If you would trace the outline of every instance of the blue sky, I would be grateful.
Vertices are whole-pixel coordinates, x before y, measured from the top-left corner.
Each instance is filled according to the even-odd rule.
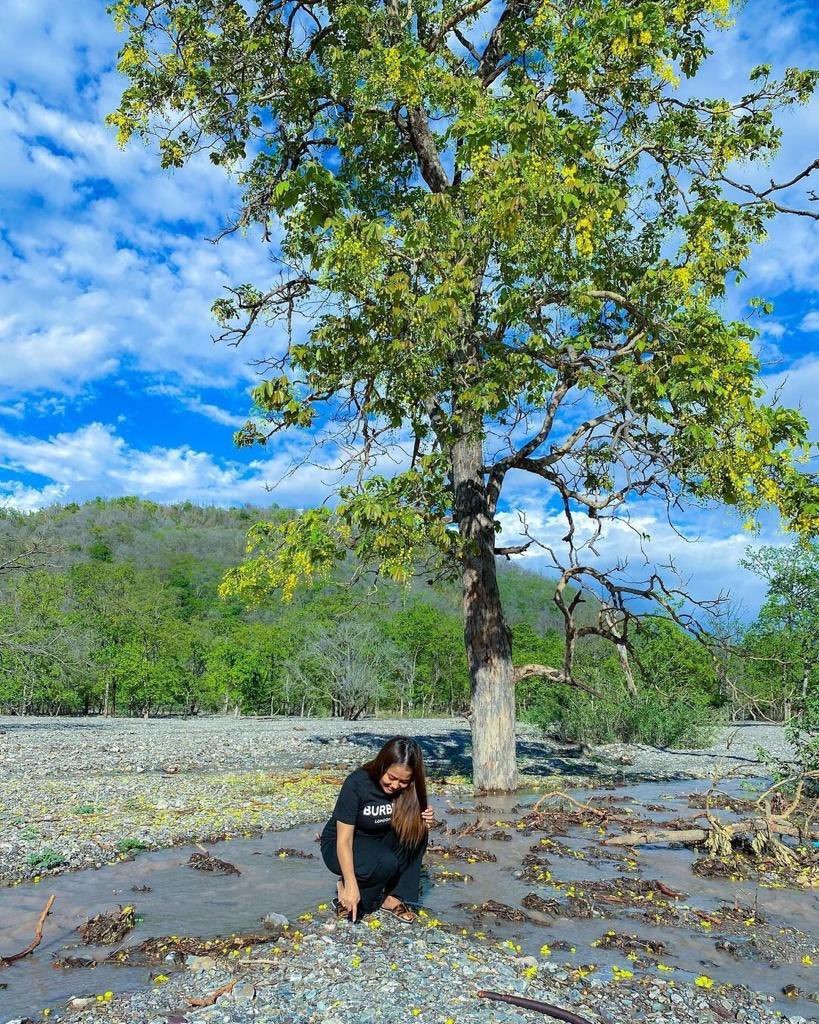
[[[38,0],[6,0],[0,50],[0,438],[0,504],[26,509],[103,495],[139,494],[162,502],[185,499],[207,503],[309,505],[326,494],[326,473],[307,466],[287,472],[306,450],[307,439],[296,435],[268,450],[237,451],[231,433],[245,419],[256,371],[249,363],[266,352],[260,337],[238,350],[211,343],[210,305],[226,283],[265,280],[271,272],[267,253],[256,237],[228,237],[218,247],[208,242],[236,201],[225,175],[204,161],[172,174],[158,170],[155,156],[137,145],[120,152],[102,119],[116,106],[122,83],[113,67],[120,39],[98,0],[59,4]],[[790,404],[802,406],[819,436],[819,224],[793,217],[775,226],[767,245],[753,256],[747,281],[730,297],[730,311],[743,316],[748,297],[761,293],[776,303],[762,340],[767,382]],[[702,95],[740,95],[749,68],[758,63],[819,67],[819,30],[810,0],[749,0],[696,84]],[[674,557],[702,596],[726,584],[752,609],[760,590],[735,564],[749,542],[782,541],[773,518],[754,539],[725,511],[695,512],[685,526],[700,542],[688,545],[665,526],[658,512],[649,506],[636,510],[637,522],[652,536],[653,558]],[[769,174],[783,177],[819,156],[819,101],[786,116],[784,152]],[[537,492],[522,485],[511,491],[503,519],[512,533],[519,508],[550,537],[563,529]],[[610,559],[633,552],[632,531],[612,529],[607,541]]]

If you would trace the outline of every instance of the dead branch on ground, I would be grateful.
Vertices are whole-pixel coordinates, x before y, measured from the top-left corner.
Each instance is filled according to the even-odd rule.
[[[49,898],[46,905],[41,913],[37,923],[33,940],[26,948],[19,952],[8,956],[0,955],[0,967],[9,965],[29,955],[38,947],[42,940],[45,921],[50,912],[56,897],[52,894]]]
[[[186,1002],[193,1007],[205,1007],[214,1005],[219,997],[232,991],[236,984],[236,979],[233,980],[202,998],[187,997]]]

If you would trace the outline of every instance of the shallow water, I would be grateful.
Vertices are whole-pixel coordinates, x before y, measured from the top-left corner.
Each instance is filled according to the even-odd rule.
[[[222,876],[192,870],[185,865],[195,846],[142,854],[136,860],[0,890],[0,952],[12,952],[30,943],[36,920],[49,895],[57,896],[42,943],[34,955],[0,972],[0,1020],[38,1014],[45,1007],[62,1008],[71,997],[112,991],[119,993],[150,984],[150,969],[102,964],[94,969],[53,969],[52,959],[66,955],[102,958],[117,947],[96,950],[81,944],[76,928],[87,918],[119,904],[133,904],[141,920],[120,946],[132,946],[149,937],[168,935],[214,936],[261,930],[260,919],[271,910],[293,919],[333,896],[334,885],[323,864],[314,838],[316,825],[250,839],[230,840],[207,847],[210,852],[238,866],[241,876]],[[526,837],[510,829],[512,840],[477,843],[472,839],[434,836],[434,841],[491,849],[498,863],[467,863],[430,856],[431,877],[425,880],[422,897],[430,913],[443,920],[520,944],[524,953],[536,954],[542,945],[569,940],[577,952],[553,951],[553,961],[618,966],[641,972],[620,953],[590,946],[609,929],[661,940],[669,947],[661,961],[675,968],[680,981],[705,973],[719,982],[742,984],[775,997],[783,1013],[819,1018],[816,1002],[783,998],[782,988],[792,983],[805,993],[819,990],[819,966],[771,965],[760,959],[739,960],[715,948],[715,935],[728,933],[634,923],[612,906],[608,918],[547,920],[523,924],[497,922],[491,917],[477,923],[457,902],[481,903],[489,898],[517,908],[528,892],[548,897],[560,896],[551,887],[515,878],[525,853],[539,841],[539,832]],[[693,876],[691,852],[651,846],[638,852],[639,872],[619,873],[615,862],[550,856],[553,878],[568,881],[633,878],[656,879],[691,896],[679,902],[707,910],[727,901],[755,905],[767,916],[819,937],[819,892],[772,889]],[[707,782],[635,784],[612,792],[630,799],[615,806],[655,820],[695,813],[688,807],[687,794],[706,790]],[[480,800],[494,809],[482,818],[509,818],[512,804],[531,805],[538,796],[516,796]],[[600,838],[595,829],[577,828],[560,841],[583,852]],[[474,876],[471,883],[434,884],[436,866],[459,870]],[[448,815],[444,801],[435,801],[436,812],[452,827],[471,822],[476,815]],[[279,847],[291,847],[315,854],[312,860],[276,857]],[[601,791],[573,790],[571,795],[580,800],[602,795]],[[663,804],[666,812],[648,811],[644,804]],[[152,892],[134,893],[131,887],[149,885]],[[152,972],[170,972],[174,965],[159,965]]]
[[[543,923],[507,924],[487,916],[479,927],[501,939],[513,938],[525,954],[536,954],[542,945],[564,940],[576,947],[576,954],[554,951],[551,957],[558,963],[617,965],[637,973],[656,973],[656,969],[640,970],[621,953],[589,946],[610,930],[663,941],[669,950],[659,959],[676,970],[675,979],[690,980],[705,973],[719,983],[732,982],[772,996],[781,1012],[819,1020],[819,1005],[811,1000],[786,998],[781,991],[790,984],[805,993],[819,993],[819,957],[814,967],[788,963],[772,964],[756,957],[740,960],[714,946],[718,936],[732,937],[730,926],[701,929],[645,924],[610,906],[605,918],[585,919],[547,918],[527,910],[527,914]],[[696,855],[689,849],[670,849],[667,845],[638,848],[639,872],[618,872],[616,862],[553,856],[545,849],[553,878],[565,882],[628,878],[657,879],[688,897],[674,902],[706,911],[735,902],[756,907],[770,921],[802,930],[819,943],[819,891],[765,888],[751,880],[743,883],[694,876],[691,867]],[[453,902],[479,903],[492,899],[519,909],[522,899],[532,891],[545,898],[561,896],[551,886],[514,878],[525,853],[538,842],[539,833],[521,837],[511,830],[513,841],[476,844],[467,838],[453,840],[462,845],[481,845],[497,855],[497,864],[452,862],[452,867],[469,873],[475,880],[465,885],[434,886],[424,896],[424,904],[441,918],[454,919]],[[616,789],[612,795],[630,797],[629,803],[616,803],[615,811],[632,810],[642,819],[662,820],[698,813],[688,806],[687,794],[707,791],[707,782],[689,780],[675,783],[644,783]],[[595,829],[575,829],[560,841],[581,852],[594,845],[599,837]],[[486,798],[479,802],[496,808],[500,820],[510,805],[508,798]],[[570,794],[580,801],[603,795],[599,790],[573,790]],[[752,796],[727,782],[719,790],[738,796]],[[667,813],[646,810],[645,804],[665,804]],[[719,810],[716,815],[727,821],[738,816]],[[461,816],[449,820],[451,825],[475,819]],[[519,804],[533,803],[537,796],[517,800]]]
[[[242,932],[264,932],[260,919],[271,910],[293,918],[321,899],[330,900],[335,888],[320,858],[313,825],[251,839],[230,840],[206,847],[209,852],[238,866],[241,876],[221,875],[192,870],[185,864],[196,846],[140,854],[137,860],[45,879],[39,885],[27,884],[0,890],[0,954],[22,949],[31,941],[37,918],[51,893],[57,897],[47,922],[43,942],[32,956],[0,971],[0,983],[9,987],[0,991],[0,1021],[41,1011],[44,1007],[64,1007],[69,998],[113,991],[117,994],[148,984],[150,971],[145,968],[102,964],[92,969],[53,969],[52,959],[66,955],[101,959],[115,949],[136,945],[148,938],[168,935],[209,937]],[[76,930],[86,919],[118,905],[134,905],[140,921],[118,946],[102,949],[84,945]],[[315,860],[276,857],[275,850],[285,846],[314,853]],[[173,964],[153,967],[154,973],[171,971]],[[150,885],[152,892],[132,892],[134,886]]]

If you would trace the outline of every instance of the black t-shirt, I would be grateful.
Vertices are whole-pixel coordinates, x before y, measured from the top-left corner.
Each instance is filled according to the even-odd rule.
[[[356,832],[369,836],[383,836],[392,828],[393,802],[398,794],[391,795],[384,792],[380,785],[372,780],[364,769],[360,768],[347,777],[341,788],[333,813],[322,832],[321,841],[336,840],[337,832],[336,823],[340,822],[354,826]]]

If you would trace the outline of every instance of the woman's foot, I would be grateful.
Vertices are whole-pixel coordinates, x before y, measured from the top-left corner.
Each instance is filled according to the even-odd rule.
[[[417,916],[413,910],[405,903],[395,896],[391,895],[386,897],[382,904],[382,909],[386,911],[402,923],[412,923],[416,920]]]

